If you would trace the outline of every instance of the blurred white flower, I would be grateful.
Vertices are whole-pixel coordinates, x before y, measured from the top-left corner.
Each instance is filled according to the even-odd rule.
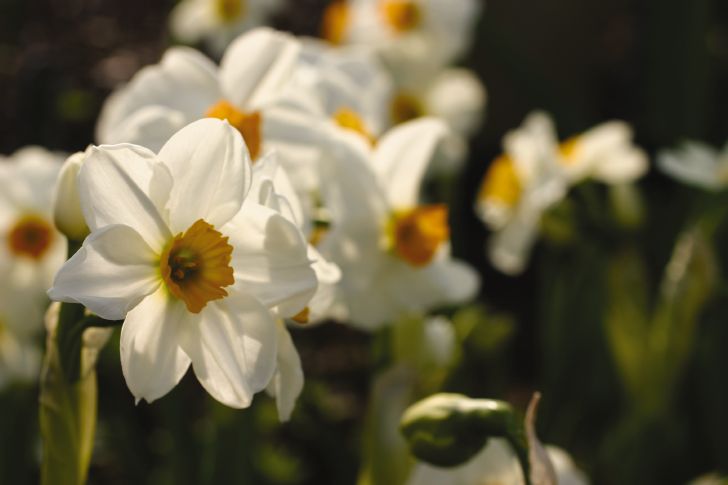
[[[561,161],[571,182],[575,183],[588,178],[611,184],[621,184],[631,182],[644,175],[648,168],[648,158],[645,152],[632,143],[632,129],[627,123],[619,121],[610,121],[598,125],[586,131],[563,142],[560,147]]]
[[[406,485],[525,485],[524,477],[516,457],[506,440],[499,438],[490,438],[483,450],[465,464],[451,468],[442,468],[424,463],[418,463],[414,468]],[[547,446],[546,450],[557,476],[559,485],[587,485],[589,482],[585,475],[576,467],[568,453],[557,447]]]
[[[53,276],[66,258],[66,240],[54,227],[52,214],[54,189],[64,156],[50,152],[40,147],[26,147],[6,158],[0,156],[0,248],[0,269],[6,288],[3,292],[11,292],[13,297],[4,298],[0,307],[0,319],[14,334],[27,337],[42,329],[43,317],[48,301],[45,292],[53,280]]]
[[[97,125],[97,140],[102,144],[121,143],[134,143],[156,151],[174,133],[191,122],[206,117],[225,119],[242,133],[254,162],[264,151],[266,142],[278,133],[275,113],[270,112],[275,103],[282,98],[300,53],[300,43],[290,36],[267,28],[259,28],[237,38],[226,51],[219,68],[201,53],[192,49],[176,47],[168,50],[159,64],[145,67],[126,85],[111,95],[105,103]],[[305,129],[305,122],[295,128]]]
[[[693,141],[686,141],[678,149],[661,151],[658,156],[658,167],[667,174],[677,180],[706,190],[716,191],[725,188],[728,184],[728,143],[720,152],[714,148],[701,142]]]
[[[370,161],[375,177],[350,179],[349,184],[365,184],[369,187],[358,204],[356,235],[344,245],[342,237],[335,246],[325,239],[320,247],[321,252],[342,268],[341,291],[352,323],[370,329],[389,323],[403,314],[424,312],[442,304],[461,303],[473,297],[479,286],[478,276],[467,264],[451,259],[449,240],[448,208],[442,204],[422,205],[420,197],[420,186],[438,144],[447,133],[447,128],[440,120],[424,118],[400,126],[386,133],[373,149],[353,151],[351,158],[363,156]],[[341,173],[340,177],[353,177],[356,173]]]
[[[538,231],[543,213],[566,196],[569,187],[587,179],[601,181],[618,187],[632,182],[643,175],[649,167],[645,151],[633,145],[631,128],[625,123],[617,121],[606,122],[559,144],[553,121],[545,112],[534,112],[527,117],[521,128],[507,133],[503,141],[504,153],[491,164],[482,182],[476,204],[476,211],[480,217],[494,232],[488,244],[489,258],[495,267],[506,274],[517,274],[523,271]]]
[[[343,127],[351,129],[371,140],[377,139],[389,125],[389,111],[393,88],[390,76],[373,51],[365,46],[346,46],[335,48],[322,42],[308,38],[303,44],[303,49],[294,76],[294,87],[288,91],[288,102],[302,110],[320,118],[332,120]]]
[[[299,229],[279,213],[247,199],[252,180],[252,164],[241,135],[227,122],[205,118],[180,130],[165,144],[157,155],[142,147],[126,144],[93,148],[79,174],[81,204],[91,233],[80,250],[61,268],[49,293],[54,300],[80,303],[103,318],[114,320],[123,319],[120,350],[123,374],[134,397],[151,402],[171,391],[191,364],[201,385],[217,400],[232,407],[248,407],[254,394],[268,386],[276,368],[278,338],[275,319],[294,316],[304,308],[318,286],[307,253],[306,243]]]
[[[507,133],[503,140],[504,153],[491,164],[482,182],[477,201],[476,210],[481,219],[494,231],[488,244],[488,254],[493,265],[504,273],[517,274],[524,269],[533,243],[537,235],[541,217],[544,211],[564,197],[567,189],[567,180],[559,158],[557,136],[551,119],[545,113],[536,112],[529,115],[519,129]]]
[[[322,36],[334,44],[348,44],[367,45],[376,48],[391,69],[396,72],[402,72],[414,68],[424,68],[434,72],[460,57],[471,43],[474,27],[483,5],[481,0],[345,0],[332,2],[323,15]]]
[[[259,26],[265,25],[270,17],[280,8],[281,4],[280,0],[182,0],[174,9],[170,16],[170,27],[172,34],[182,42],[191,44],[204,40],[214,54],[219,55],[231,42],[238,35],[246,31]]]

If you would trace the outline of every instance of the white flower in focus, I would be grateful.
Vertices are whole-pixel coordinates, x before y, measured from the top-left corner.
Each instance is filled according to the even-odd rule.
[[[631,182],[645,174],[648,168],[648,159],[646,153],[641,149],[635,146],[632,141],[632,129],[627,123],[619,121],[609,121],[596,126],[579,135],[573,137],[562,143],[560,147],[561,161],[571,182],[575,183],[588,178],[611,184],[621,184]]]
[[[281,2],[277,0],[182,0],[174,9],[170,16],[170,26],[172,34],[184,43],[192,44],[204,40],[215,54],[220,54],[231,42],[238,35],[255,27],[265,25],[270,17],[280,8]]]
[[[0,157],[0,269],[5,287],[3,293],[9,293],[0,306],[0,319],[4,325],[10,328],[13,334],[26,337],[34,334],[42,328],[43,317],[48,301],[45,292],[51,284],[54,275],[65,259],[66,251],[66,240],[54,227],[52,214],[54,189],[63,157],[39,147],[26,147],[7,157]]]
[[[418,68],[425,66],[433,72],[457,59],[470,45],[474,27],[484,3],[479,0],[342,0],[331,3],[323,15],[322,36],[334,44],[350,44],[371,46],[378,50],[392,71],[404,71],[413,67]]]
[[[465,464],[451,468],[442,468],[424,463],[416,464],[406,485],[525,485],[524,477],[516,457],[506,440],[499,438],[490,438],[484,448],[474,457]],[[546,450],[557,476],[559,485],[587,485],[589,482],[585,475],[576,467],[568,453],[556,447],[547,446]]]
[[[728,143],[720,152],[714,148],[701,142],[689,141],[682,144],[678,149],[670,150],[663,150],[658,156],[658,167],[665,173],[677,180],[706,190],[717,191],[725,188],[728,184]]]
[[[300,52],[300,44],[292,36],[264,28],[259,28],[237,38],[225,52],[219,68],[205,56],[192,49],[175,47],[168,50],[159,64],[143,68],[128,84],[111,95],[104,106],[97,125],[97,141],[103,144],[134,143],[156,151],[177,131],[193,121],[206,117],[225,119],[242,134],[254,162],[266,150],[265,144],[271,136],[275,137],[277,125],[270,110],[285,92]]]
[[[519,129],[507,133],[503,140],[504,154],[493,161],[485,175],[478,195],[476,210],[482,221],[493,230],[488,246],[488,253],[493,266],[508,274],[517,274],[524,269],[532,246],[537,236],[542,213],[565,196],[567,188],[567,180],[564,170],[559,161],[558,141],[552,121],[545,113],[537,112],[529,115]]]
[[[295,316],[305,307],[318,286],[305,242],[298,228],[279,213],[248,200],[252,170],[249,156],[240,134],[225,121],[202,119],[182,129],[165,144],[157,155],[142,147],[126,144],[93,148],[78,176],[82,207],[91,232],[83,246],[60,270],[49,293],[54,300],[80,303],[104,319],[123,320],[120,349],[123,374],[134,397],[150,402],[170,392],[191,365],[202,386],[215,398],[230,407],[248,407],[254,393],[266,389],[276,369],[278,335],[275,319]]]

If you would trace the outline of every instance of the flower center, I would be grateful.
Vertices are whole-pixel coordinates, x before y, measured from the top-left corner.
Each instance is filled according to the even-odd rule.
[[[349,21],[349,6],[346,0],[336,0],[328,5],[324,11],[321,30],[321,36],[331,43],[337,45],[342,44],[345,39],[347,29]]]
[[[225,23],[232,23],[244,15],[246,9],[245,0],[215,0],[214,3],[215,12],[219,18]]]
[[[240,132],[244,139],[248,148],[252,162],[259,157],[262,141],[262,131],[261,129],[262,117],[259,111],[248,113],[241,111],[226,100],[221,100],[208,109],[205,115],[207,117],[227,120],[230,124]]]
[[[344,107],[338,110],[334,115],[335,122],[341,127],[355,132],[361,135],[374,145],[375,138],[368,130],[365,123],[355,110]]]
[[[575,163],[581,138],[579,136],[575,136],[568,139],[559,145],[559,151],[561,156],[560,160],[563,165],[570,165]]]
[[[506,155],[502,155],[495,160],[489,168],[484,179],[479,192],[478,200],[483,201],[493,201],[511,208],[516,205],[520,199],[522,191],[522,187],[521,182],[515,169],[515,165],[512,159]]]
[[[381,11],[387,24],[395,31],[399,33],[407,32],[415,29],[421,24],[422,18],[422,12],[420,7],[414,0],[381,0],[380,5]]]
[[[54,237],[54,232],[52,226],[42,217],[35,215],[27,215],[18,220],[8,233],[7,240],[11,253],[18,256],[23,256],[38,260],[42,258],[52,244]]]
[[[421,117],[424,113],[424,109],[419,99],[412,95],[405,93],[399,93],[392,99],[390,111],[394,124],[399,124]]]
[[[228,293],[223,288],[234,283],[233,270],[230,264],[233,249],[226,238],[211,225],[200,218],[185,233],[176,235],[162,253],[160,264],[161,275],[170,293],[177,298],[183,300],[188,310],[193,313],[199,313],[209,301],[225,298]]]
[[[392,236],[394,252],[399,257],[413,266],[418,267],[425,266],[431,262],[441,244],[449,239],[448,210],[444,204],[420,206],[409,210],[394,213],[392,224]]]

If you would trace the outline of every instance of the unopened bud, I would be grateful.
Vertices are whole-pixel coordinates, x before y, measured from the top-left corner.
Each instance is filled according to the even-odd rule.
[[[82,212],[78,190],[77,176],[86,156],[86,152],[77,152],[69,157],[63,164],[57,182],[54,201],[54,222],[59,231],[72,241],[82,241],[90,233]]]
[[[490,437],[509,437],[519,425],[511,406],[506,402],[484,399],[471,399],[463,395],[442,393],[430,397],[411,406],[404,414],[401,423],[401,431],[409,443],[411,451],[417,458],[437,466],[450,467],[461,465],[471,459],[483,448]]]

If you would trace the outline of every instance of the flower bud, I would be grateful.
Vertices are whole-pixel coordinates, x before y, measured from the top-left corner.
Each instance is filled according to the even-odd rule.
[[[504,402],[484,399],[471,399],[463,395],[442,393],[430,397],[413,405],[404,413],[401,423],[401,430],[408,442],[412,452],[417,458],[438,466],[453,467],[464,463],[473,457],[483,448],[490,437],[502,437],[511,436],[519,424],[510,405]]]
[[[63,164],[57,182],[54,199],[54,222],[59,231],[72,241],[81,241],[90,233],[81,209],[77,180],[78,173],[86,157],[87,152],[78,152],[70,156]]]

